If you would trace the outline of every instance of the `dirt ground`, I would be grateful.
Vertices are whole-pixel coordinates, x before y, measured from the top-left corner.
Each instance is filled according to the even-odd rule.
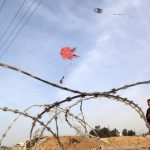
[[[105,138],[101,138],[101,141],[98,141],[95,139],[85,137],[77,136],[64,136],[60,138],[60,139],[63,144],[65,148],[65,150],[150,150],[150,135],[146,135],[148,136],[136,136],[128,137],[130,136],[115,137]],[[38,145],[38,150],[61,150],[57,141],[52,137],[50,137],[40,140],[39,144]],[[19,148],[17,147],[15,147],[11,150],[19,150]],[[33,147],[32,150],[34,149]]]

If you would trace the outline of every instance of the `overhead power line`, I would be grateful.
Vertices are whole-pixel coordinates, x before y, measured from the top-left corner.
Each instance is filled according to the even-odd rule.
[[[24,0],[23,2],[14,16],[11,21],[8,25],[7,27],[0,38],[0,42],[1,42],[3,38],[9,29],[12,24],[19,13],[27,0]]]
[[[7,0],[4,0],[1,6],[0,7],[0,13],[2,9],[6,1]]]
[[[6,43],[10,38],[20,24],[29,11],[31,7],[32,7],[36,0],[34,0],[34,2],[33,0],[31,4],[25,12],[24,14],[20,19],[11,32],[4,42],[0,48],[0,50],[4,47]]]
[[[29,16],[21,27],[15,35],[14,37],[9,44],[4,50],[2,54],[1,53],[0,58],[2,58],[12,44],[21,31],[24,27],[35,12],[42,2],[44,0],[40,0],[36,7],[35,7]],[[22,21],[25,16],[32,6],[36,0],[34,0],[27,10],[26,11],[24,15],[19,21],[17,25],[16,25],[14,29],[6,40],[2,46],[1,48],[0,46],[0,49],[2,49],[5,44],[9,39],[10,37],[16,29],[18,25],[20,22],[21,21]]]

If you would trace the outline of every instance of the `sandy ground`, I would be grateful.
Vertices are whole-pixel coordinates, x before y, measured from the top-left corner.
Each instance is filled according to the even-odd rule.
[[[100,150],[100,146],[101,148],[101,150],[138,150],[150,150],[150,135],[146,135],[148,136],[133,136],[131,137],[127,136],[117,137],[105,138],[101,138],[101,141],[98,141],[94,139],[85,137],[77,136],[64,136],[60,138],[60,139],[63,144],[65,148],[65,150]],[[57,141],[52,137],[50,137],[40,140],[40,141],[38,145],[38,150],[61,150]],[[19,150],[19,148],[17,147],[15,147],[11,150]],[[33,147],[32,150],[34,149]]]

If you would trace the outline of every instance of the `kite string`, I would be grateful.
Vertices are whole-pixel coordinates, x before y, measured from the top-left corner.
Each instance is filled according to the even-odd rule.
[[[71,60],[67,65],[66,69],[65,67],[64,77],[66,77],[67,76],[69,72],[69,68],[72,66],[73,62]]]

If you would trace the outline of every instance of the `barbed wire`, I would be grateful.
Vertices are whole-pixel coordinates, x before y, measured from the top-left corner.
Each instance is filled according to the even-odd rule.
[[[116,100],[119,101],[120,101],[130,106],[135,110],[137,111],[140,116],[144,121],[145,122],[148,129],[150,130],[150,126],[147,122],[146,118],[141,108],[136,104],[132,101],[127,99],[128,98],[123,98],[118,95],[113,95],[106,93],[101,94],[101,93],[96,92],[94,93],[85,93],[84,97],[91,96],[96,98],[99,97],[103,97]],[[45,113],[49,111],[56,106],[60,106],[60,104],[67,102],[69,101],[67,100],[71,101],[76,98],[81,97],[83,97],[83,95],[79,95],[75,96],[67,98],[66,99],[59,102],[56,102],[49,106],[47,106],[47,108],[39,114],[38,113],[37,120],[41,118],[42,118],[42,117]],[[33,123],[30,131],[30,135],[32,134],[33,130],[34,127],[36,123],[36,118]],[[81,102],[81,101],[82,100],[78,101]]]
[[[65,87],[59,85],[45,80],[40,78],[25,71],[16,67],[6,64],[2,63],[0,63],[0,66],[5,68],[13,70],[23,74],[37,80],[42,82],[43,83],[48,84],[50,86],[61,89],[62,90],[68,91],[73,93],[77,93],[75,94],[80,93],[81,95],[82,92],[75,90]]]
[[[127,99],[128,98],[123,98],[117,95],[118,96],[114,95],[107,94],[103,95],[98,95],[98,94],[97,92],[95,96],[94,94],[92,98],[98,98],[99,96],[101,97],[105,97],[111,99],[109,98],[125,103],[125,104],[130,106],[135,110],[137,111],[140,116],[145,122],[148,129],[150,129],[143,112],[141,108],[136,104],[132,101]],[[59,106],[62,101],[59,103],[60,102],[54,103],[55,104],[49,106],[49,110],[48,108],[45,108],[45,109],[42,113],[37,115],[38,117],[35,119],[32,125],[32,127],[30,131],[30,139],[32,136],[31,137],[33,129],[34,128],[36,123],[36,119],[38,120],[38,119],[42,118],[43,114],[45,114],[45,113],[50,111],[51,108],[52,110],[55,106]],[[80,100],[69,106],[67,110],[71,110],[70,109],[83,101],[81,98]],[[66,121],[69,125],[75,129],[76,128],[72,126],[66,118]],[[87,94],[91,96],[91,94],[89,93]],[[92,97],[88,98],[88,99],[92,99],[90,98]],[[54,116],[53,119],[55,118]],[[70,99],[72,99],[71,97]],[[64,103],[64,100],[63,101]]]
[[[7,107],[0,107],[0,110],[4,112],[11,112],[17,114],[19,114],[12,122],[7,128],[5,132],[3,134],[0,140],[0,147],[2,144],[2,142],[12,127],[15,123],[21,116],[29,118],[32,120],[32,124],[30,130],[30,140],[28,141],[32,141],[35,137],[36,139],[33,145],[29,144],[29,149],[34,146],[35,150],[39,149],[39,142],[42,137],[44,131],[49,131],[54,137],[58,143],[61,150],[65,150],[65,145],[64,147],[63,143],[60,138],[60,126],[58,121],[58,117],[63,114],[64,120],[67,124],[68,124],[70,128],[74,129],[78,134],[82,136],[81,140],[80,141],[85,137],[90,137],[94,138],[98,141],[101,142],[100,147],[102,143],[112,147],[118,148],[117,146],[110,143],[108,143],[104,141],[97,135],[97,137],[93,137],[88,131],[88,129],[90,129],[94,131],[93,129],[85,119],[85,116],[83,108],[83,103],[96,99],[106,98],[110,100],[114,100],[122,103],[129,106],[135,111],[136,111],[144,122],[148,130],[150,130],[150,126],[147,121],[144,113],[142,109],[134,101],[116,94],[118,91],[128,89],[126,88],[134,87],[139,85],[150,84],[150,80],[138,82],[131,84],[125,85],[119,88],[114,88],[108,91],[104,92],[83,92],[58,85],[54,83],[44,80],[21,69],[17,68],[13,66],[2,63],[0,63],[0,66],[9,69],[19,72],[32,78],[42,82],[56,88],[74,93],[75,95],[66,98],[62,100],[57,101],[53,101],[55,102],[51,104],[37,105],[33,105],[29,107],[23,111],[19,111],[18,109],[11,109]],[[37,123],[38,123],[43,127],[40,131],[39,129],[39,133],[38,137],[36,136],[32,136]],[[38,111],[37,115],[32,116],[28,111],[34,108],[39,106],[42,110]],[[79,117],[71,113],[72,108],[76,107],[75,106],[79,107],[79,109],[81,116]],[[45,114],[50,113],[50,111],[52,116],[45,122],[43,120]],[[53,120],[55,124],[55,131],[49,127],[51,124]],[[67,108],[62,108],[61,105],[64,104],[68,104]],[[74,145],[78,144],[78,142]],[[97,134],[96,132],[95,135]]]
[[[26,112],[22,112],[17,109],[11,109],[7,107],[0,107],[0,110],[6,112],[11,112],[17,114],[23,115],[25,117],[29,118],[33,120],[37,119],[36,118],[30,115]],[[61,145],[62,145],[59,140],[59,139],[56,135],[51,129],[51,128],[45,125],[44,122],[37,120],[38,123],[43,126],[46,126],[46,128],[51,134],[52,132],[52,134],[56,139],[61,147]],[[7,135],[4,134],[3,136],[5,137]],[[30,149],[32,148],[30,147],[29,147]]]
[[[91,136],[95,138],[97,138],[93,136],[86,132],[86,133],[81,131],[81,130],[74,125],[71,124],[68,118],[68,116],[72,116],[77,121],[85,128],[86,127],[82,124],[86,124],[92,131],[94,129],[87,123],[89,122],[86,122],[78,117],[79,116],[75,116],[69,112],[69,109],[72,107],[76,106],[77,104],[76,102],[75,104],[74,104],[71,106],[64,108],[58,107],[59,111],[59,112],[52,117],[46,124],[46,126],[51,123],[53,119],[55,119],[56,116],[60,115],[60,113],[64,113],[65,119],[69,126],[79,133],[80,135],[84,137],[88,137],[89,138]],[[107,145],[112,146],[116,148],[118,146],[115,146],[109,143],[107,143],[101,140],[100,137],[98,137],[97,133],[94,131],[97,136],[99,141],[101,141],[101,142],[106,144]],[[41,140],[41,135],[42,135],[45,129],[45,127],[43,127],[43,130],[42,128],[41,133],[37,141],[38,144],[39,140],[40,138]],[[80,102],[78,102],[79,105]],[[86,100],[88,100],[87,98]]]
[[[15,123],[22,115],[23,114],[19,114],[8,126],[4,133],[2,135],[0,139],[0,147],[2,144],[2,142],[8,133]],[[44,105],[33,105],[29,107],[23,111],[25,113],[34,107],[41,107]]]
[[[146,80],[148,81],[144,81],[133,83],[134,84],[125,85],[119,88],[114,89],[116,88],[114,88],[111,90],[105,93],[111,93],[115,94],[117,92],[121,90],[124,90],[131,87],[140,85],[145,84],[150,84],[150,80]]]
[[[143,113],[141,113],[141,109],[139,108],[137,104],[135,104],[131,101],[127,100],[126,98],[122,98],[118,96],[110,95],[109,94],[109,99],[110,97],[118,100],[119,101],[125,102],[125,104],[127,104],[131,106],[133,107],[131,108],[133,108],[137,111],[139,111],[140,117],[141,115],[143,119],[144,118],[143,115]],[[25,113],[20,112],[17,110],[12,110],[5,107],[4,108],[0,108],[0,110],[7,111],[11,111],[15,113],[18,113],[22,115],[27,116],[33,119],[33,120],[37,120],[39,123],[39,120],[38,119],[34,117],[30,117],[30,116],[26,114],[28,113],[23,112]],[[75,105],[82,103],[80,102],[84,100],[82,99],[79,100],[73,104],[68,107],[66,112],[68,113],[68,109],[69,111],[72,107],[77,106]],[[73,125],[72,126],[70,122],[69,124],[70,126],[77,130]],[[89,99],[93,98],[95,97],[93,97],[91,97],[87,99],[91,100]],[[44,105],[44,107],[48,107],[48,105]],[[43,126],[47,128],[47,125]],[[55,116],[54,116],[53,119],[57,117]],[[84,123],[86,122],[84,121],[83,121]],[[98,97],[97,95],[96,98]],[[108,95],[107,96],[108,98]]]

